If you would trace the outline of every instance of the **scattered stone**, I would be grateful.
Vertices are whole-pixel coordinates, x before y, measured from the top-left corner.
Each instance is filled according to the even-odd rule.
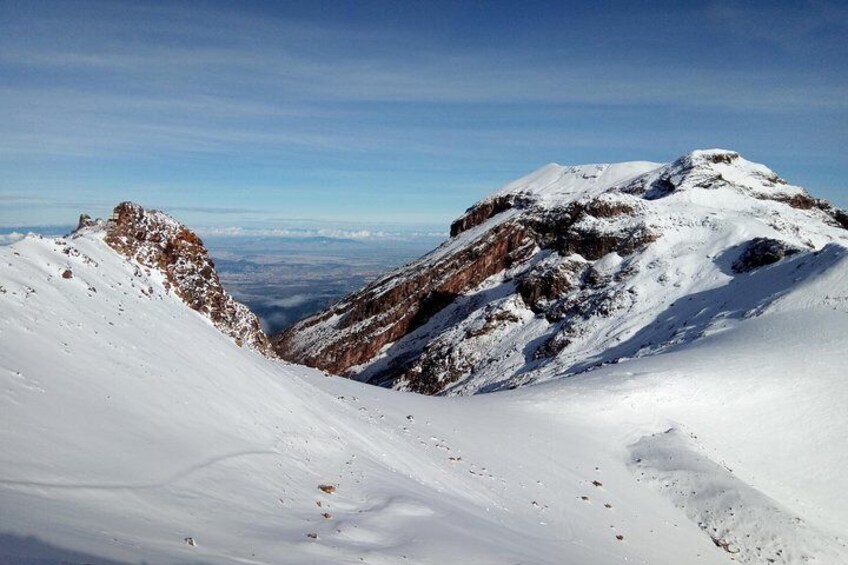
[[[728,540],[721,538],[722,539],[711,537],[712,540],[715,545],[729,553],[734,554],[739,553],[740,549],[732,547],[732,543]],[[761,548],[757,548],[758,550]]]
[[[336,487],[332,485],[327,484],[323,484],[318,486],[318,488],[322,491],[327,494],[332,494],[336,491]]]

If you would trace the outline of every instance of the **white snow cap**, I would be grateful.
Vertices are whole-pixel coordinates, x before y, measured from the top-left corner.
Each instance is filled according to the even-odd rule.
[[[753,195],[774,193],[779,184],[779,192],[789,196],[807,193],[802,188],[788,185],[773,171],[764,165],[745,160],[738,152],[726,149],[714,148],[692,151],[667,164],[645,161],[635,161],[607,164],[595,164],[566,166],[550,163],[523,177],[506,185],[483,201],[512,194],[521,197],[541,206],[547,206],[575,200],[597,196],[608,191],[621,190],[628,192],[636,192],[634,187],[641,186],[645,188],[644,195],[646,199],[652,199],[676,190],[703,187],[706,181],[724,183],[745,190]],[[650,190],[649,186],[661,179],[666,183],[664,190]]]

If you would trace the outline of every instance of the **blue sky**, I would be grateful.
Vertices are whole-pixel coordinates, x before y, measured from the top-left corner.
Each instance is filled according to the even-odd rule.
[[[774,168],[780,175],[845,208],[848,202],[848,5],[832,2],[653,2],[191,2],[22,2],[0,1],[0,226],[69,224],[81,210],[104,216],[117,201],[132,200],[164,209],[194,226],[293,227],[308,225],[443,228],[471,203],[506,182],[551,161],[567,164],[645,159],[666,162],[695,148],[727,147]]]

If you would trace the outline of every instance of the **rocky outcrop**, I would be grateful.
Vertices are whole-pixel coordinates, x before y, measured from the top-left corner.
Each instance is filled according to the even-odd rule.
[[[234,300],[221,285],[214,264],[200,238],[186,227],[162,212],[154,210],[148,210],[133,202],[124,202],[117,206],[108,220],[98,224],[86,216],[81,216],[79,229],[103,229],[104,241],[121,255],[147,268],[156,269],[162,273],[166,289],[172,291],[191,308],[208,317],[217,328],[234,339],[237,344],[247,346],[269,355],[274,355],[268,339],[264,333],[256,316],[245,306]]]
[[[848,213],[841,209],[835,207],[830,203],[825,200],[819,199],[814,199],[814,207],[822,211],[830,217],[832,224],[845,230],[848,230]]]
[[[586,259],[594,260],[613,252],[623,255],[627,255],[655,240],[659,235],[652,232],[645,223],[637,220],[633,225],[615,227],[610,221],[622,215],[632,215],[635,207],[621,203],[613,204],[599,198],[584,202],[572,203],[562,208],[549,209],[528,215],[528,221],[534,232],[540,247],[544,249],[555,249],[561,256],[576,254]]]
[[[350,374],[377,357],[384,348],[423,326],[438,313],[489,278],[515,268],[519,292],[534,308],[541,308],[542,300],[551,300],[569,288],[568,266],[553,267],[547,272],[527,273],[529,258],[540,249],[556,251],[563,255],[579,255],[593,260],[613,252],[628,254],[648,244],[658,236],[641,221],[615,226],[618,219],[634,212],[636,205],[617,198],[598,198],[557,208],[539,209],[529,205],[527,199],[497,197],[469,209],[452,227],[454,239],[500,213],[515,207],[520,199],[520,215],[495,225],[478,237],[455,249],[453,240],[420,261],[375,283],[337,304],[327,311],[297,324],[273,338],[274,348],[281,358],[340,374]],[[411,391],[432,393],[436,384],[426,381],[438,359],[446,357],[437,353],[434,346],[429,350],[394,363],[369,377],[374,381],[391,382],[403,379]],[[441,386],[454,381],[463,371],[453,367],[442,372],[451,376],[440,379]]]
[[[512,208],[521,206],[527,203],[515,195],[504,195],[495,197],[471,207],[459,218],[452,223],[450,227],[450,236],[454,237],[483,223],[494,216]]]
[[[746,273],[767,265],[773,264],[788,256],[790,256],[800,252],[800,249],[785,242],[773,239],[759,237],[761,238],[755,238],[746,244],[744,250],[737,260],[733,263],[732,268],[735,273]]]
[[[544,312],[550,303],[558,299],[574,288],[579,281],[579,276],[587,266],[583,261],[567,261],[569,262],[542,263],[531,268],[519,277],[516,284],[516,289],[523,302],[536,313]]]
[[[524,260],[532,253],[534,245],[525,228],[517,221],[497,226],[470,246],[434,259],[426,268],[405,270],[378,281],[331,308],[328,312],[306,320],[273,338],[274,348],[282,358],[340,374],[371,359],[386,345],[419,328],[462,293],[477,286],[487,278]],[[302,336],[312,331],[320,331],[315,340],[302,340]],[[332,334],[328,333],[323,325],[332,320]]]
[[[831,208],[829,212],[835,222],[843,229],[848,230],[848,213],[840,209],[835,209]]]

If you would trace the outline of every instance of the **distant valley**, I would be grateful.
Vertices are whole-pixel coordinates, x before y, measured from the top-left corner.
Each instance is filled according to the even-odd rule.
[[[325,308],[350,293],[366,285],[383,273],[417,258],[438,245],[444,239],[436,235],[415,235],[405,237],[353,239],[321,237],[299,238],[277,237],[205,237],[204,240],[216,265],[222,284],[235,298],[249,307],[259,318],[265,331],[270,334],[285,329],[294,323]]]

